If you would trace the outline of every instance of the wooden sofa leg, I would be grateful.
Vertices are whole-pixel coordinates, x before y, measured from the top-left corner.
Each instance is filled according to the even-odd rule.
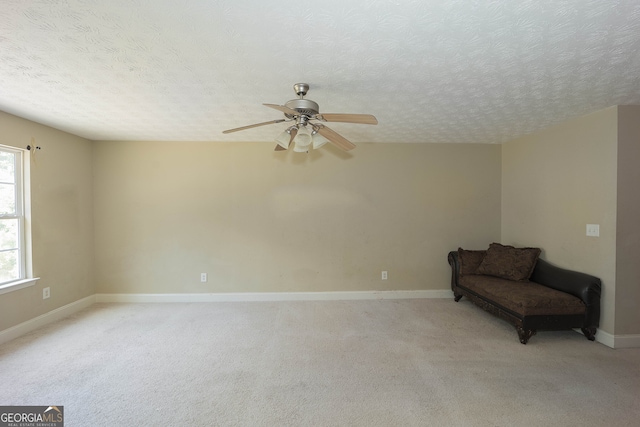
[[[595,340],[596,328],[581,328],[581,330],[585,336],[588,340],[593,341]]]
[[[521,327],[516,327],[517,332],[521,343],[526,345],[528,341],[532,336],[536,334],[536,330],[526,330]]]
[[[454,294],[454,300],[455,302],[459,302],[460,300],[463,296],[462,294]]]

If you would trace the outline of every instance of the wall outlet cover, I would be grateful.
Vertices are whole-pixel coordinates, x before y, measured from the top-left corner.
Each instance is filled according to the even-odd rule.
[[[586,235],[592,237],[599,237],[599,224],[587,224],[586,227]]]

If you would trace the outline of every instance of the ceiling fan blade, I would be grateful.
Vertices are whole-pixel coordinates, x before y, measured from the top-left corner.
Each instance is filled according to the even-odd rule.
[[[278,105],[274,104],[269,104],[265,103],[263,105],[280,111],[288,115],[297,116],[301,114],[297,111],[292,109],[285,106]]]
[[[297,128],[293,128],[290,132],[291,137],[290,138],[289,145],[291,144],[297,133]],[[275,151],[285,151],[288,149],[283,147],[279,144],[277,144],[274,150]]]
[[[276,123],[280,123],[286,121],[285,119],[279,119],[275,120],[249,125],[237,128],[226,130],[221,133],[225,134],[240,131],[256,127],[272,124]]]
[[[326,138],[332,143],[345,151],[353,150],[356,146],[345,138],[340,135],[336,132],[329,128],[323,125],[316,125],[319,134]]]
[[[330,122],[341,122],[361,124],[369,124],[374,125],[379,124],[377,120],[373,115],[367,114],[337,114],[331,113],[323,114],[325,113],[315,116],[318,118],[325,121]]]

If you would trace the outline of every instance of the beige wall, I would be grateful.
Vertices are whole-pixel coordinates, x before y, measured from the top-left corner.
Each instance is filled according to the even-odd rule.
[[[636,189],[640,176],[636,166],[640,153],[640,107],[613,107],[503,145],[361,144],[350,155],[329,147],[306,155],[272,152],[271,144],[253,143],[139,142],[93,142],[0,112],[0,144],[24,148],[34,136],[41,149],[31,163],[34,274],[42,278],[36,286],[0,296],[0,331],[97,292],[145,293],[382,290],[447,289],[450,273],[445,253],[458,247],[485,248],[490,241],[543,247],[543,256],[555,264],[593,274],[604,280],[602,330],[618,334],[639,334],[640,318],[636,306],[640,296],[640,269],[634,254],[638,254],[640,204]],[[601,238],[584,236],[586,223],[600,223]],[[51,286],[52,298],[42,301],[42,287]],[[380,270],[389,270],[389,281],[380,281]],[[210,281],[200,284],[199,273],[208,272]]]
[[[617,257],[616,270],[615,329],[617,335],[632,334],[640,334],[640,311],[638,307],[640,300],[640,264],[639,260],[640,248],[640,166],[640,106],[619,106],[618,111],[618,168],[616,253]]]
[[[329,147],[309,154],[273,153],[273,144],[259,143],[149,142],[104,142],[94,145],[96,270],[96,284],[98,293],[162,293],[384,290],[448,289],[450,276],[446,253],[459,246],[477,248],[500,239],[500,175],[501,149],[499,145],[362,144],[350,155]],[[201,271],[210,274],[208,283],[199,283]],[[381,270],[389,270],[389,281],[380,281]]]
[[[31,137],[42,149],[36,152],[30,161],[31,177],[33,263],[33,274],[41,278],[35,286],[0,295],[0,331],[95,293],[93,281],[93,246],[92,173],[92,145],[88,140],[0,112],[0,144],[21,148],[31,144]],[[51,298],[47,300],[42,299],[42,287],[51,287]]]
[[[613,107],[565,123],[547,130],[502,145],[502,239],[505,244],[536,246],[543,248],[542,257],[559,266],[592,274],[601,278],[603,284],[601,330],[614,334],[616,306],[616,249],[617,127],[617,108]],[[586,237],[586,227],[587,223],[600,225],[600,237]]]

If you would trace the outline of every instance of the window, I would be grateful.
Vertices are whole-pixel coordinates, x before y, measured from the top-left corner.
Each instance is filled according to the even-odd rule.
[[[27,262],[26,220],[25,209],[25,185],[23,161],[24,157],[23,151],[0,145],[0,293],[25,287],[36,282],[28,277]]]

